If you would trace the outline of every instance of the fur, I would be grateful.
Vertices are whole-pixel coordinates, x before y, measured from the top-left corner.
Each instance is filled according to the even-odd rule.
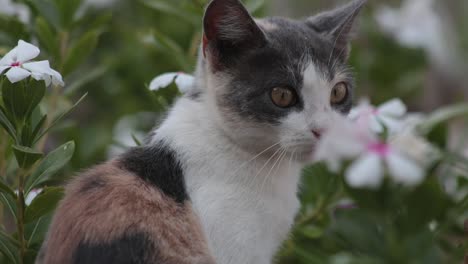
[[[204,35],[197,67],[194,87],[172,107],[165,121],[151,135],[145,146],[133,149],[117,159],[97,167],[78,177],[68,185],[65,196],[56,213],[38,263],[133,263],[265,264],[272,263],[276,250],[287,237],[299,207],[297,192],[300,181],[301,168],[312,159],[313,151],[323,129],[350,110],[352,99],[353,77],[346,64],[349,48],[348,44],[353,22],[364,1],[358,0],[344,7],[300,21],[281,18],[253,19],[239,0],[213,0],[207,8],[204,20]],[[274,105],[269,94],[275,87],[287,88],[297,97],[296,104],[282,108]],[[349,93],[339,105],[330,103],[330,94],[337,83],[345,83]]]

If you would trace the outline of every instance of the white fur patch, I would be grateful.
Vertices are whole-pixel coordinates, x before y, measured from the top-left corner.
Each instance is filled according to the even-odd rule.
[[[269,264],[281,243],[286,239],[299,206],[296,195],[299,178],[302,165],[292,159],[291,155],[278,149],[275,155],[271,154],[255,157],[255,153],[246,152],[231,141],[217,125],[213,113],[202,103],[183,98],[175,105],[167,119],[157,131],[154,141],[163,139],[175,149],[183,165],[187,188],[196,211],[200,217],[212,251],[218,264]]]

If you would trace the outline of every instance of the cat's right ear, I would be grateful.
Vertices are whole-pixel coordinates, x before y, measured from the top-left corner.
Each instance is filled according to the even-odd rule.
[[[229,60],[230,56],[235,56],[246,50],[261,47],[266,41],[266,37],[247,10],[239,0],[213,0],[208,6],[206,10],[203,23],[204,27],[203,44],[203,55],[210,60],[214,70],[219,69],[226,60]]]

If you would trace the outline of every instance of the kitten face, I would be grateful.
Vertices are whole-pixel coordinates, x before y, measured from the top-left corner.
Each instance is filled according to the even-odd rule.
[[[224,131],[239,144],[257,153],[271,147],[271,151],[281,149],[291,153],[297,153],[297,160],[308,159],[322,131],[340,115],[348,113],[352,103],[353,77],[348,68],[346,62],[349,50],[348,39],[352,21],[364,2],[360,1],[330,12],[324,13],[304,21],[297,21],[280,18],[271,18],[254,21],[238,0],[216,0],[208,7],[205,19],[205,35],[204,44],[206,73],[208,76],[208,92],[219,114]],[[225,16],[230,20],[224,21]]]

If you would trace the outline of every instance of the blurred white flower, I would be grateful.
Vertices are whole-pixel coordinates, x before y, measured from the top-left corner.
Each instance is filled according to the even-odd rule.
[[[0,0],[0,14],[3,14],[17,17],[21,22],[26,23],[29,21],[30,15],[29,9],[24,4],[16,3],[11,0]]]
[[[456,47],[454,45],[456,41],[454,32],[452,32],[446,18],[445,20],[435,5],[437,1],[433,0],[404,0],[399,8],[394,8],[387,6],[382,6],[376,9],[375,17],[378,25],[382,30],[395,39],[403,46],[425,49],[435,65],[452,68],[457,61]]]
[[[32,202],[43,190],[42,188],[41,188],[37,188],[39,189],[35,189],[31,190],[25,198],[25,203],[28,207]],[[18,195],[18,190],[14,190],[15,194]]]
[[[412,130],[406,130],[403,132],[395,135],[389,139],[392,143],[395,146],[403,153],[408,157],[417,162],[425,167],[440,157],[440,152],[432,145],[428,141],[423,138],[419,136]]]
[[[25,199],[25,204],[29,206],[32,202],[32,201],[44,190],[40,188],[38,189],[34,189],[30,191]]]
[[[189,91],[189,90],[193,85],[195,81],[194,77],[191,75],[185,73],[179,72],[177,73],[166,73],[158,76],[154,78],[151,82],[149,86],[150,90],[156,91],[162,88],[165,88],[174,82],[177,86],[179,90],[181,93],[185,93]]]
[[[396,146],[391,142],[386,142],[380,139],[366,127],[344,120],[339,124],[327,129],[317,148],[316,157],[316,161],[325,161],[331,170],[338,170],[342,161],[354,160],[345,172],[345,180],[351,186],[357,188],[377,188],[381,185],[386,173],[396,182],[409,186],[415,185],[421,182],[424,176],[424,170],[419,164],[406,155]]]
[[[361,126],[368,126],[372,131],[378,133],[382,133],[386,127],[390,133],[399,132],[403,127],[403,118],[407,111],[407,109],[403,102],[399,99],[393,99],[377,107],[373,106],[367,101],[362,101],[356,108],[352,109],[349,115],[349,118],[354,121]]]
[[[54,85],[65,86],[61,75],[50,67],[49,61],[46,60],[34,62],[30,61],[35,58],[40,54],[40,50],[35,46],[22,40],[18,40],[18,45],[4,56],[0,61],[0,74],[5,73],[10,82],[15,83],[31,76],[33,78],[37,80],[44,80],[48,87],[52,82]]]

